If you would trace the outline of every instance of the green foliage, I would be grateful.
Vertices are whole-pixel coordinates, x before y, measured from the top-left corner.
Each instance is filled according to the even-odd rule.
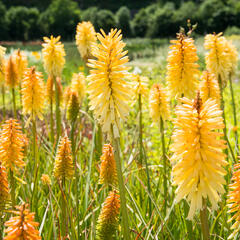
[[[8,35],[7,27],[6,14],[6,8],[4,4],[0,1],[0,17],[1,15],[0,22],[0,28],[1,36],[1,40],[7,39]]]
[[[38,9],[34,8],[29,8],[18,6],[20,7],[11,7],[7,12],[6,17],[8,25],[10,39],[13,40],[26,40],[33,39],[39,37],[38,32],[37,24],[39,16],[39,12]]]
[[[173,17],[175,9],[175,8],[174,4],[170,3],[166,3],[163,8],[157,8],[157,9],[151,19],[150,18],[149,26],[147,34],[148,37],[165,37],[170,35],[174,35],[178,29],[178,26],[176,25],[174,20]]]
[[[103,9],[105,10],[99,10],[97,13],[97,25],[96,29],[98,32],[101,28],[102,29],[106,32],[110,31],[112,29],[110,28],[115,28],[117,25],[116,20],[114,15],[111,11],[107,10]]]
[[[56,36],[59,35],[66,39],[73,39],[75,34],[76,25],[80,20],[80,11],[78,8],[77,3],[71,0],[56,0],[51,3],[51,4],[48,9],[44,12],[42,14],[40,18],[41,19],[40,23],[42,23],[41,28],[45,34],[52,34]]]
[[[128,37],[132,35],[131,25],[130,23],[131,19],[131,15],[130,10],[126,7],[124,6],[120,8],[116,14],[117,22],[117,27],[122,30],[123,35],[124,37]]]
[[[239,28],[235,26],[231,26],[233,27],[228,27],[224,33],[224,35],[230,36],[233,35],[240,35],[240,28]]]

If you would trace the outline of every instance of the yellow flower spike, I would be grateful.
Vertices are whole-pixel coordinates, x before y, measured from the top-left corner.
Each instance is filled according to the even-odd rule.
[[[37,61],[41,59],[41,54],[37,51],[33,51],[31,52],[32,56],[34,56]]]
[[[221,97],[218,82],[214,74],[213,74],[208,71],[203,71],[201,78],[200,87],[199,86],[200,91],[200,95],[203,102],[207,101],[207,99],[212,98],[216,100],[220,107],[220,101]]]
[[[148,86],[149,82],[149,79],[147,77],[141,76],[137,74],[132,74],[133,80],[133,89],[135,90],[136,94],[136,96],[141,95],[142,97],[147,99],[148,98],[149,90]]]
[[[71,148],[71,143],[67,136],[66,136],[62,138],[61,138],[58,148],[57,154],[55,159],[54,168],[54,174],[55,178],[62,180],[63,178],[67,178],[69,179],[73,177],[74,173],[74,169],[72,157]]]
[[[60,41],[59,43],[60,37],[59,35],[56,39],[52,36],[49,38],[45,37],[43,38],[44,42],[42,45],[43,47],[42,51],[43,57],[44,66],[45,70],[50,76],[55,77],[60,76],[65,63],[65,55],[64,46]]]
[[[67,109],[68,103],[70,99],[70,96],[72,91],[71,87],[66,87],[64,91],[64,97],[63,95],[64,101],[64,105],[65,109]]]
[[[4,236],[4,240],[41,240],[40,234],[38,230],[35,228],[40,224],[36,222],[34,222],[34,216],[35,214],[30,212],[28,208],[28,204],[25,204],[25,203],[20,206],[16,206],[17,210],[12,212],[16,215],[16,216],[9,218],[11,219],[4,224],[8,228],[5,230],[6,236],[5,238]]]
[[[97,39],[95,30],[91,22],[87,21],[89,22],[82,22],[77,25],[76,34],[75,39],[76,37],[76,44],[80,53],[81,56],[86,63],[88,59],[92,57],[92,55],[91,53],[93,44],[95,43]]]
[[[119,137],[120,119],[125,120],[129,112],[129,107],[128,103],[131,99],[132,94],[131,85],[125,80],[129,74],[126,70],[130,69],[124,65],[128,62],[127,51],[122,51],[126,44],[122,42],[122,39],[121,31],[113,30],[113,28],[107,36],[103,30],[100,30],[102,34],[98,33],[97,37],[100,43],[94,45],[92,53],[96,59],[89,59],[88,66],[93,69],[90,72],[88,90],[90,102],[90,110],[93,110],[95,115],[102,127],[103,132],[110,134],[112,126],[113,128],[113,134],[115,138]]]
[[[231,224],[234,220],[234,224],[231,227],[232,230],[234,230],[232,234],[227,238],[230,239],[231,239],[235,237],[239,231],[240,219],[240,197],[239,193],[240,189],[240,163],[238,163],[234,165],[234,171],[231,181],[232,179],[232,183],[230,184],[229,185],[229,192],[227,201],[229,210],[227,212],[233,216],[227,221]]]
[[[31,67],[31,68],[26,69],[22,83],[22,89],[21,91],[22,95],[23,113],[25,114],[29,114],[31,119],[36,117],[36,115],[39,119],[43,119],[44,104],[45,98],[45,92],[44,83],[42,77],[42,73],[36,71],[35,67]]]
[[[226,49],[229,59],[230,63],[231,61],[230,74],[234,74],[236,72],[238,61],[238,53],[236,48],[232,43],[232,41],[227,41],[227,49]]]
[[[3,74],[4,72],[4,63],[5,65],[4,61],[5,62],[4,58],[6,50],[6,48],[5,48],[0,45],[0,74]]]
[[[78,94],[76,91],[72,90],[71,89],[70,94],[67,107],[67,119],[71,121],[72,123],[76,121],[79,111],[80,107],[80,106]]]
[[[177,118],[174,122],[173,143],[171,146],[171,150],[174,154],[171,158],[173,165],[173,169],[172,173],[173,177],[173,184],[177,185],[176,196],[176,202],[178,202],[186,197],[186,198],[190,203],[190,208],[188,216],[189,219],[193,219],[195,212],[202,209],[203,205],[203,199],[208,198],[214,210],[217,208],[217,204],[221,199],[220,195],[225,192],[224,186],[225,182],[224,176],[226,172],[223,167],[227,165],[225,159],[226,155],[221,151],[227,147],[225,141],[220,139],[223,135],[222,131],[224,127],[222,116],[222,112],[219,108],[214,99],[209,99],[205,102],[202,102],[199,92],[195,100],[190,100],[186,98],[182,98],[182,105],[177,106],[176,111]]]
[[[43,184],[43,185],[47,185],[50,186],[51,184],[51,180],[49,176],[50,175],[44,174],[42,174],[41,179],[41,180]]]
[[[215,74],[215,75],[218,79],[220,76],[219,84],[223,85],[218,87],[222,88],[226,86],[228,79],[228,73],[230,72],[231,68],[231,62],[229,59],[229,55],[227,52],[227,48],[228,44],[226,39],[222,36],[222,32],[218,34],[209,34],[205,36],[205,39],[204,46],[206,50],[209,50],[206,54],[205,58],[206,62],[207,70]]]
[[[71,82],[72,89],[78,93],[79,101],[81,105],[81,103],[84,97],[86,88],[85,85],[85,80],[86,82],[84,74],[81,72],[78,73],[74,73],[72,79],[72,84]]]
[[[20,125],[18,121],[13,119],[9,119],[2,125],[2,129],[0,135],[0,158],[7,170],[11,169],[13,171],[17,169],[15,168],[22,168],[26,165],[25,164],[23,160],[23,153],[24,149],[23,134],[22,134]]]
[[[101,158],[100,175],[100,184],[111,185],[116,185],[117,181],[117,176],[116,163],[114,158],[114,154],[113,147],[110,145],[112,144],[104,144],[103,151]]]
[[[167,94],[166,89],[165,90],[161,84],[154,84],[151,89],[150,92],[149,102],[150,114],[154,122],[159,123],[161,117],[163,120],[167,120],[170,116],[170,107]]]
[[[6,203],[9,198],[9,189],[8,180],[7,176],[6,169],[2,164],[0,161],[0,187],[1,185],[0,192],[0,213],[4,208]]]
[[[117,229],[118,225],[120,208],[120,201],[118,193],[115,189],[114,191],[110,192],[104,203],[100,214],[98,219],[97,230],[97,239],[100,240],[109,240],[114,239],[115,233]]]
[[[197,50],[194,44],[194,39],[187,37],[182,33],[178,33],[177,36],[177,40],[171,40],[172,45],[170,46],[170,50],[168,54],[167,61],[168,62],[167,67],[167,75],[166,79],[172,97],[178,97],[183,95],[186,97],[192,97],[195,95],[198,85],[199,65],[197,64],[198,58],[197,54]]]
[[[6,85],[10,87],[11,88],[15,88],[19,83],[18,72],[16,64],[12,56],[10,56],[6,64],[5,75],[5,77]]]
[[[20,51],[20,49],[18,49],[18,50],[14,52],[13,57],[16,64],[18,74],[18,78],[19,82],[21,82],[23,78],[23,76],[28,64],[28,61],[26,55],[25,56],[24,52]]]

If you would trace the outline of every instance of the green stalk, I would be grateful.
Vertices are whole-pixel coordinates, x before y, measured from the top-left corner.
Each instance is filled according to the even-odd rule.
[[[188,238],[190,240],[194,239],[193,234],[192,223],[191,221],[187,219],[187,217],[189,210],[189,206],[186,200],[184,200],[184,213],[187,230]]]
[[[162,146],[163,162],[164,178],[164,214],[166,217],[167,201],[167,162],[166,153],[165,144],[164,127],[164,122],[161,116],[160,118],[160,128],[161,136]]]
[[[15,186],[16,188],[15,183],[14,174],[12,170],[10,168],[10,178],[11,190],[11,194],[12,208],[14,209],[16,205],[15,194]]]
[[[119,188],[121,205],[121,210],[123,222],[123,227],[124,231],[123,235],[125,240],[130,240],[130,234],[128,222],[128,216],[126,203],[125,192],[125,188],[123,178],[121,163],[120,155],[119,140],[121,139],[117,138],[114,138],[113,132],[113,128],[111,131],[111,132],[114,151],[114,155],[116,163],[117,172]]]
[[[142,97],[140,93],[138,98],[139,110],[139,132],[140,150],[140,163],[142,167],[142,160],[144,156],[145,169],[147,177],[147,182],[148,192],[151,193],[151,189],[150,182],[149,172],[147,158],[144,153],[143,139],[143,135],[142,128],[143,130],[142,117]],[[149,196],[149,211],[150,217],[152,213],[151,200]]]
[[[16,89],[12,88],[12,95],[13,109],[13,114],[15,119],[17,119],[16,104],[15,94],[15,90]]]
[[[24,132],[24,123],[22,111],[22,101],[21,86],[21,82],[19,85],[19,90],[20,104],[20,117],[22,125],[22,129]]]
[[[72,121],[71,126],[71,134],[70,132],[72,147],[72,151],[73,161],[75,168],[75,183],[76,201],[76,206],[77,224],[77,230],[78,236],[80,235],[80,231],[79,224],[80,220],[79,211],[79,199],[78,182],[78,172],[77,167],[76,150],[76,145],[74,136],[75,126],[75,121]]]
[[[53,114],[53,100],[51,96],[50,103],[50,129],[51,133],[50,134],[50,138],[52,145],[54,142],[54,129]]]
[[[237,127],[237,118],[236,109],[235,100],[233,88],[232,83],[232,74],[230,74],[229,77],[229,85],[231,94],[232,102],[232,106],[234,121],[234,127]],[[235,144],[237,155],[239,155],[239,148],[238,137],[238,133],[237,128],[234,132],[235,138]]]
[[[56,119],[57,133],[57,137],[56,142],[58,142],[58,140],[61,134],[61,119],[60,104],[58,86],[56,78],[56,76],[53,76],[55,87],[55,94],[56,110]]]
[[[203,237],[204,240],[210,240],[209,229],[208,223],[207,208],[206,200],[204,198],[203,201],[203,207],[201,211],[200,212],[201,226]]]
[[[62,230],[62,234],[64,240],[67,235],[67,211],[65,199],[66,189],[65,177],[63,177],[62,182],[62,225],[61,223]]]
[[[2,96],[3,110],[3,119],[4,121],[6,117],[6,113],[5,98],[5,87],[3,83],[2,85]]]

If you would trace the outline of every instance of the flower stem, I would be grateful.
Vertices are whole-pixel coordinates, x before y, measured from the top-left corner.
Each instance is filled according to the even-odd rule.
[[[67,211],[65,199],[66,198],[65,193],[66,195],[66,188],[65,177],[63,177],[62,182],[62,235],[64,240],[67,235]]]
[[[12,170],[10,168],[10,178],[11,190],[11,194],[12,208],[14,209],[16,204],[15,195],[15,183],[14,174]]]
[[[139,96],[138,100],[139,108],[139,134],[140,152],[140,162],[139,160],[141,167],[143,163],[142,162],[143,156],[144,158],[145,167],[147,178],[147,180],[148,192],[151,193],[150,179],[149,174],[148,164],[146,156],[144,153],[143,139],[143,135],[142,128],[143,130],[142,117],[142,97],[140,93]],[[149,213],[151,217],[152,211],[151,200],[149,196]]]
[[[5,87],[3,83],[2,85],[2,96],[3,110],[3,119],[4,121],[6,117],[6,113],[5,98]]]
[[[50,129],[51,133],[50,134],[50,138],[52,145],[54,142],[54,129],[53,114],[53,100],[51,96],[50,103]]]
[[[58,140],[61,134],[61,116],[60,107],[59,92],[57,80],[55,75],[53,78],[54,79],[55,89],[55,94],[56,110],[56,119],[57,133],[57,137],[56,142],[58,142]]]
[[[232,102],[232,106],[234,121],[234,127],[237,127],[237,119],[236,108],[234,94],[232,83],[232,74],[230,74],[229,77],[229,85],[231,94]],[[237,155],[239,155],[238,134],[237,128],[234,132],[235,138],[235,144]]]
[[[163,175],[164,181],[164,215],[166,215],[167,203],[167,162],[166,153],[165,144],[164,127],[164,122],[161,116],[160,118],[160,129],[161,135],[162,147],[163,163],[164,177]]]
[[[125,193],[125,188],[123,178],[121,163],[120,157],[119,138],[114,138],[113,132],[113,128],[112,130],[112,138],[114,151],[114,155],[116,163],[118,180],[120,196],[121,206],[121,210],[123,222],[123,227],[124,231],[123,235],[125,240],[130,240],[130,234],[128,222],[128,218],[126,202]]]
[[[201,211],[200,212],[201,226],[203,237],[204,240],[208,240],[210,239],[209,230],[208,222],[207,209],[207,204],[205,199],[203,199],[203,207]]]
[[[15,94],[15,90],[16,89],[12,88],[12,95],[13,109],[13,114],[15,119],[17,119],[16,104]]]

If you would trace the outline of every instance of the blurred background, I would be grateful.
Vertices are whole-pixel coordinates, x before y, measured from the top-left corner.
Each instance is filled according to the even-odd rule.
[[[240,0],[199,0],[194,1],[174,0],[170,1],[160,0],[63,0],[0,0],[0,41],[19,41],[42,40],[42,36],[48,36],[52,34],[56,36],[60,34],[63,40],[71,41],[74,40],[75,32],[77,23],[81,21],[91,21],[98,32],[101,27],[107,32],[113,27],[121,28],[125,38],[163,38],[174,37],[180,26],[186,27],[187,23],[187,19],[191,19],[192,24],[199,23],[195,33],[197,35],[202,35],[208,32],[219,32],[223,31],[226,35],[236,35],[240,34]]]

